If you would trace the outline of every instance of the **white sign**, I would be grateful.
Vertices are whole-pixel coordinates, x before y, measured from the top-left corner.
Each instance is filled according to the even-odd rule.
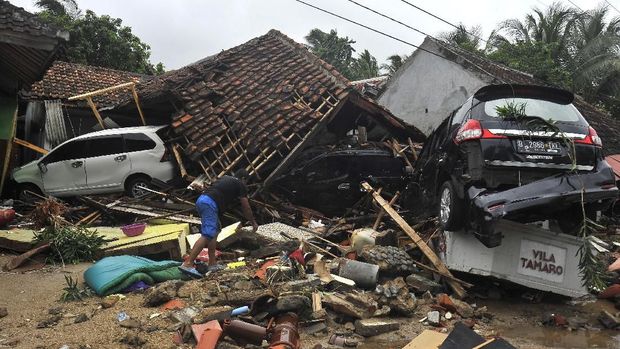
[[[566,272],[565,268],[566,256],[566,249],[525,239],[522,239],[517,272],[523,275],[531,276],[558,283],[562,283]]]

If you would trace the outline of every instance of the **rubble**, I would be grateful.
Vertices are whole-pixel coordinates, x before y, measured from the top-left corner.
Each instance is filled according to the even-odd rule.
[[[176,281],[170,280],[157,285],[147,290],[144,296],[144,305],[154,307],[160,305],[171,300],[177,296],[177,292],[180,287],[183,284]]]

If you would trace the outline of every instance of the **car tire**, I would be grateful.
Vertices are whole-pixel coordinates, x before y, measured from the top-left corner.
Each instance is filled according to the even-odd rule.
[[[29,192],[36,193],[34,194],[42,195],[41,191],[36,185],[29,183],[19,184],[16,195],[16,199],[24,203],[28,204],[32,204],[37,201],[38,197],[35,195],[29,194]]]
[[[439,223],[444,230],[459,230],[462,226],[464,206],[463,200],[459,199],[457,194],[451,181],[447,181],[442,184],[438,194],[438,211]]]
[[[141,197],[147,194],[148,192],[139,189],[139,187],[144,187],[151,188],[150,182],[152,182],[148,176],[135,176],[128,179],[125,184],[125,189],[126,195],[134,198]]]

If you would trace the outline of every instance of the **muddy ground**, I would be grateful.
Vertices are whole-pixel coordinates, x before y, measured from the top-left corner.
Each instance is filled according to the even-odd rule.
[[[91,264],[84,263],[62,267],[45,266],[41,269],[29,270],[33,264],[16,272],[0,272],[0,307],[8,307],[8,315],[0,320],[0,347],[25,348],[61,348],[64,344],[71,348],[129,348],[120,341],[136,335],[146,342],[142,348],[191,348],[191,345],[176,346],[173,342],[172,323],[161,309],[142,307],[143,294],[129,295],[111,308],[99,309],[101,299],[95,296],[82,301],[62,302],[59,299],[66,284],[65,274],[83,281],[82,274]],[[599,301],[571,306],[566,298],[547,296],[537,303],[518,297],[504,295],[501,299],[475,298],[468,301],[479,306],[487,306],[494,318],[486,322],[480,322],[474,327],[484,336],[499,334],[517,347],[529,349],[544,348],[620,348],[620,332],[601,330],[596,318],[602,309],[615,312],[612,304],[606,301]],[[427,304],[418,307],[416,314],[413,318],[401,318],[401,327],[399,331],[368,338],[357,348],[401,348],[424,329],[434,329],[419,322],[429,309]],[[590,329],[573,331],[561,328],[544,327],[541,323],[545,313],[556,313],[568,317],[580,317],[588,322]],[[326,348],[330,333],[346,331],[344,324],[332,324],[326,333],[309,335],[302,330],[302,348],[311,348],[319,342]],[[118,326],[117,315],[121,310],[142,323],[141,329],[129,329]],[[62,317],[57,324],[47,328],[36,328],[39,323],[51,317],[50,310],[61,310]],[[90,319],[81,323],[74,323],[76,315],[86,314]],[[191,281],[190,288],[199,289],[206,284],[199,281]],[[12,255],[0,254],[0,265],[4,264]],[[162,315],[151,318],[156,312]]]

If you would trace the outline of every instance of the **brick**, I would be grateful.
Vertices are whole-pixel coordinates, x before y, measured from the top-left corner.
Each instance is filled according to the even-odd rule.
[[[360,320],[355,321],[355,332],[360,335],[367,337],[379,335],[380,334],[398,330],[400,328],[400,324],[397,320],[387,319],[380,319],[373,318]]]

